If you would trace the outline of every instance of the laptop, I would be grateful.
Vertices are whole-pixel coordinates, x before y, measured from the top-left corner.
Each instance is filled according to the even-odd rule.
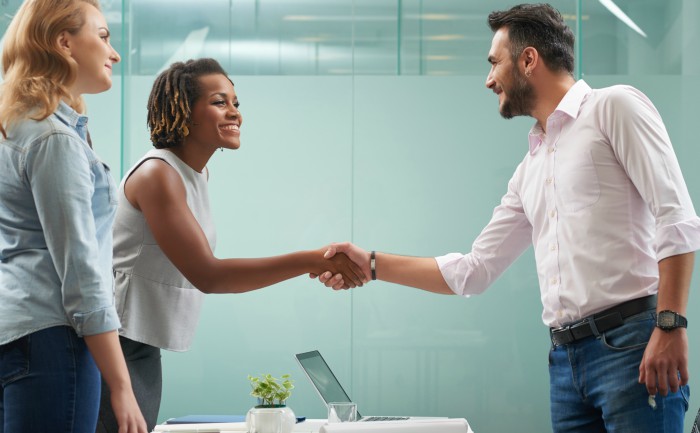
[[[326,406],[331,402],[352,402],[342,386],[318,350],[302,353],[294,355],[297,361]],[[374,416],[362,417],[358,409],[357,414],[358,421],[364,422],[371,421],[398,421],[412,419],[417,419],[412,417],[396,416]]]

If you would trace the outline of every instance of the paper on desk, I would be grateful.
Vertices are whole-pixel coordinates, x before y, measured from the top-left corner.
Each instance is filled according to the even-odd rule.
[[[319,433],[347,433],[384,432],[391,433],[395,432],[408,433],[474,433],[465,419],[461,418],[453,419],[437,419],[393,421],[362,422],[348,423],[337,423],[327,424],[321,427]]]

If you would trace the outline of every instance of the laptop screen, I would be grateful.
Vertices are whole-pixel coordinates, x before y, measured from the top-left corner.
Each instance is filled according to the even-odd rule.
[[[305,353],[297,354],[296,358],[317,391],[327,406],[329,402],[351,402],[351,400],[321,355],[317,350]],[[358,412],[358,418],[362,418]]]

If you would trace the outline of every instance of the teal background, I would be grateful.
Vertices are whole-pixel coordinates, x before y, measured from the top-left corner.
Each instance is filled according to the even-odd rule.
[[[217,257],[257,257],[318,248],[330,242],[350,240],[365,248],[410,255],[433,256],[455,251],[467,252],[506,189],[506,183],[526,151],[531,118],[504,120],[498,114],[496,97],[484,87],[489,66],[486,60],[492,34],[485,23],[487,13],[513,5],[506,1],[408,0],[247,0],[181,2],[106,0],[102,6],[123,59],[111,92],[87,97],[92,137],[98,151],[117,172],[125,170],[149,148],[145,102],[156,74],[175,59],[215,56],[232,75],[244,118],[241,150],[215,154],[209,164],[213,210],[218,232]],[[297,383],[289,404],[299,416],[325,418],[325,409],[293,359],[293,354],[319,348],[363,414],[400,414],[466,417],[476,432],[550,432],[547,360],[548,332],[542,322],[533,254],[531,248],[484,294],[470,298],[435,295],[378,281],[352,291],[334,292],[303,276],[245,295],[208,295],[192,351],[184,353],[163,352],[164,391],[160,420],[188,414],[219,413],[244,414],[254,403],[246,380],[247,374],[291,374]],[[697,48],[700,6],[696,0],[620,0],[615,3],[646,32],[643,38],[594,0],[561,0],[553,2],[577,34],[577,75],[596,87],[628,82],[650,96],[664,118],[694,203],[700,205],[700,183],[697,129],[700,64]],[[691,384],[694,393],[700,376],[698,276],[694,276],[688,310]],[[700,401],[692,395],[686,425],[688,432]],[[2,12],[11,15],[18,1],[3,2]]]

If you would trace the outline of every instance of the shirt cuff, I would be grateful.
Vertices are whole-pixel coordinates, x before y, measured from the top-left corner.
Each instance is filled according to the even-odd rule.
[[[655,240],[656,246],[657,262],[671,256],[693,252],[700,249],[700,217],[696,217],[678,223],[661,227],[657,231]]]
[[[120,323],[115,306],[110,306],[102,309],[86,313],[76,313],[73,317],[73,326],[76,332],[79,337],[95,335],[119,329]]]
[[[461,261],[464,259],[464,255],[460,253],[448,253],[450,254],[435,257],[436,262],[443,277],[450,289],[457,295],[466,296],[460,288],[464,286],[463,282],[464,278],[464,272],[459,271]]]

